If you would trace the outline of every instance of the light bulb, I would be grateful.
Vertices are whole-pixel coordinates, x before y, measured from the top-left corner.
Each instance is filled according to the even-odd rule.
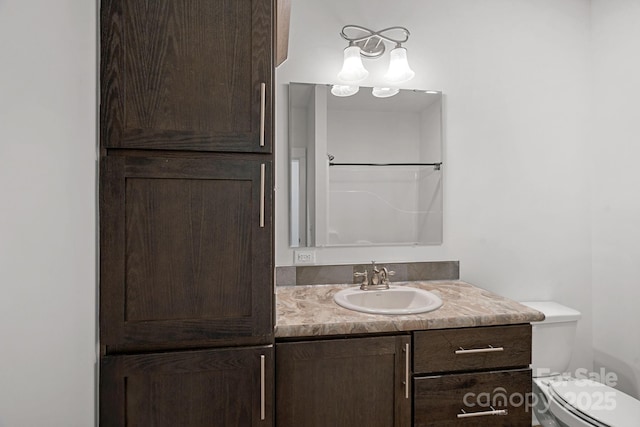
[[[354,45],[344,49],[344,60],[342,69],[338,74],[338,78],[346,82],[353,83],[358,83],[365,79],[369,74],[363,65],[360,53],[360,47]]]
[[[407,52],[405,48],[401,47],[395,47],[390,53],[390,61],[388,70],[384,77],[386,81],[396,84],[405,82],[411,79],[415,76],[415,73],[409,66],[407,58]]]
[[[385,98],[390,97],[395,95],[399,92],[399,88],[379,87],[374,87],[372,90],[372,95],[379,98]]]
[[[355,94],[359,91],[359,86],[341,85],[333,85],[331,89],[331,92],[334,96],[343,97],[351,96]]]

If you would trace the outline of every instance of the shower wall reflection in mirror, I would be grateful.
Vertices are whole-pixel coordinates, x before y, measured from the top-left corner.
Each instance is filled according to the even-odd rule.
[[[377,98],[371,95],[371,88],[361,88],[355,96],[337,97],[331,94],[329,85],[298,83],[290,83],[289,89],[290,231],[290,246],[295,247],[406,245],[432,245],[442,243],[442,93],[435,91],[403,90],[391,98]]]

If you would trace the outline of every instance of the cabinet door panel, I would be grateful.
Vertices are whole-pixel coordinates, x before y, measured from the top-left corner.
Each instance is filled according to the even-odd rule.
[[[529,403],[531,392],[531,369],[526,369],[459,374],[414,378],[414,427],[439,426],[450,426],[525,427],[531,425],[531,415]],[[492,410],[504,411],[504,415],[491,415]],[[476,415],[466,417],[464,413]]]
[[[108,157],[102,162],[101,216],[101,342],[108,346],[115,346],[119,351],[190,347],[233,342],[250,337],[261,337],[263,343],[272,333],[272,252],[271,221],[270,164],[251,160],[217,160],[212,158]],[[264,206],[259,202],[264,193]]]
[[[327,427],[351,427],[355,426],[382,427],[393,427],[410,426],[411,396],[404,384],[407,375],[405,346],[410,342],[409,336],[401,336],[289,343],[276,344],[277,375],[276,386],[276,422],[279,427]]]
[[[101,427],[153,427],[272,426],[273,347],[254,348],[179,352],[171,353],[103,357],[101,361],[101,389],[100,422]]]
[[[251,288],[242,286],[232,291],[225,286],[211,286],[211,280],[215,279],[221,283],[248,283],[252,272],[239,263],[249,261],[251,249],[248,241],[239,240],[234,236],[251,236],[251,208],[255,209],[251,192],[252,181],[236,181],[215,179],[131,178],[126,180],[125,193],[130,203],[126,203],[126,244],[127,264],[125,272],[126,294],[126,306],[125,319],[130,322],[150,320],[173,320],[194,318],[245,317],[251,314]],[[236,267],[223,269],[218,264],[227,258]],[[153,289],[164,289],[163,294]]]
[[[272,1],[266,0],[103,0],[101,7],[101,100],[102,146],[108,148],[172,149],[212,151],[271,152],[272,22]],[[262,132],[265,136],[264,146],[260,146]]]

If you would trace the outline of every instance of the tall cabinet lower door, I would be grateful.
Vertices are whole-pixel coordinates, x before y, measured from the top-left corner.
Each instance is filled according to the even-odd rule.
[[[101,343],[109,354],[137,351],[151,351],[232,345],[256,345],[270,342],[272,335],[272,270],[271,191],[271,165],[269,161],[221,158],[213,156],[172,157],[108,156],[101,161]]]
[[[273,425],[272,401],[273,397],[273,350],[272,346],[238,349],[224,349],[136,355],[108,356],[101,359],[101,384],[100,427],[192,427],[231,426],[261,427]]]

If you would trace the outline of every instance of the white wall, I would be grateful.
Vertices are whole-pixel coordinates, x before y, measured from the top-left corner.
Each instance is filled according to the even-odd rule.
[[[317,1],[293,0],[289,59],[277,69],[278,92],[289,82],[335,83],[346,44],[338,34],[345,24],[356,24],[376,29],[403,24],[412,32],[407,47],[410,64],[417,76],[403,87],[442,90],[444,94],[444,245],[421,247],[327,248],[316,250],[317,264],[435,260],[461,260],[461,278],[514,299],[555,299],[582,311],[575,365],[591,366],[591,275],[589,178],[588,155],[590,88],[590,1],[584,0],[404,0],[393,2],[382,0],[333,0]],[[277,94],[277,200],[276,229],[277,265],[292,265],[294,252],[287,247],[286,124],[286,106]],[[384,70],[386,59],[365,62],[371,74],[363,86],[370,86]]]
[[[638,190],[640,171],[638,164],[640,157],[640,65],[640,0],[593,0],[594,114],[594,132],[591,169],[592,194],[593,268],[594,361],[597,367],[603,367],[618,374],[620,389],[640,398],[640,312],[637,305],[640,301],[640,194]]]
[[[95,174],[96,142],[96,3],[84,0],[0,0],[0,263],[0,427],[86,427],[94,424],[95,400],[96,284]]]

